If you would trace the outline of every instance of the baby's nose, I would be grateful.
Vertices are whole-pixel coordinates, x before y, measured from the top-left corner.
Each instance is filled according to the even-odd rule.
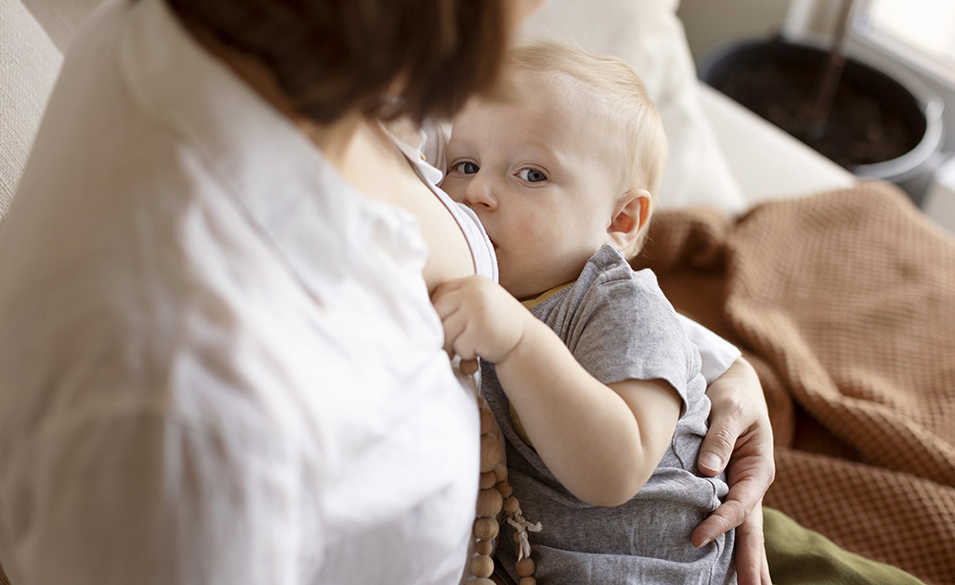
[[[497,201],[494,192],[492,182],[478,172],[469,182],[464,194],[464,204],[472,208],[480,207],[487,209],[496,209],[497,205]]]

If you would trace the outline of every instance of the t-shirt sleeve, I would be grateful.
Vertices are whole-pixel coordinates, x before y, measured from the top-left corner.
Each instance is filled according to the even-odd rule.
[[[588,372],[606,385],[630,379],[645,380],[664,379],[677,391],[686,409],[688,402],[688,382],[699,367],[698,353],[687,338],[675,311],[659,289],[652,273],[647,271],[634,274],[634,278],[609,278],[590,287],[576,312],[567,343],[575,357]]]
[[[740,350],[735,346],[710,330],[696,322],[682,315],[678,315],[679,320],[688,338],[698,349],[701,359],[701,373],[704,377],[708,386],[725,373],[734,362],[742,355]]]

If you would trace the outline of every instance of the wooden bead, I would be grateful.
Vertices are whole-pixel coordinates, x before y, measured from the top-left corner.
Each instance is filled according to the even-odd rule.
[[[519,508],[520,504],[516,497],[511,496],[504,500],[503,505],[504,510],[509,514],[516,512]]]
[[[502,497],[506,499],[510,497],[513,493],[513,489],[511,485],[506,481],[502,481],[494,487],[501,493]]]
[[[477,502],[477,516],[496,516],[502,509],[503,498],[501,494],[498,490],[492,488],[490,489],[483,489],[479,490]]]
[[[536,582],[537,583],[535,578],[531,576],[526,576],[528,577],[522,577],[520,580],[518,585],[536,585]]]
[[[493,414],[488,407],[480,410],[480,430],[481,434],[487,433],[492,431],[496,431],[496,423]]]
[[[475,550],[479,555],[485,555],[490,556],[493,551],[493,542],[483,540],[476,543]]]
[[[496,519],[492,517],[481,517],[476,520],[473,528],[473,532],[476,537],[482,540],[493,540],[499,535],[499,525]]]
[[[481,437],[481,467],[480,471],[483,473],[493,471],[500,462],[503,455],[503,449],[498,439],[491,434],[486,434]]]
[[[492,575],[494,567],[494,562],[489,556],[479,555],[472,560],[471,567],[472,575],[479,578],[486,578]]]
[[[488,578],[475,578],[468,581],[468,585],[498,585],[494,581]]]
[[[479,489],[488,489],[494,487],[497,482],[496,475],[492,472],[481,473],[479,480]]]
[[[536,568],[535,562],[530,558],[524,558],[517,562],[516,566],[516,570],[519,576],[523,577],[527,577],[532,576]]]
[[[461,360],[459,367],[461,372],[466,375],[471,375],[475,373],[479,368],[479,364],[477,359],[473,359],[469,360]]]
[[[502,463],[500,463],[495,466],[494,471],[496,477],[498,482],[506,481],[508,472],[506,466]]]
[[[487,407],[487,403],[483,396],[478,396],[477,398],[477,402],[480,409],[483,409]]]

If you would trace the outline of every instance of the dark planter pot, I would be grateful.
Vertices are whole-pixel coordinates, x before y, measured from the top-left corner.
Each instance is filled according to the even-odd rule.
[[[856,59],[847,60],[825,129],[821,135],[809,132],[809,118],[829,56],[824,48],[775,40],[736,44],[710,51],[698,61],[698,74],[702,80],[781,128],[860,177],[885,179],[901,186],[918,205],[931,181],[933,171],[942,159],[941,150],[944,131],[942,117],[943,101],[915,79],[900,80]]]

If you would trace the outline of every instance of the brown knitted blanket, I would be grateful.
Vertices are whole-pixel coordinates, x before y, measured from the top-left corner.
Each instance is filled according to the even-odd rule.
[[[654,268],[666,293],[677,308],[738,345],[758,370],[769,403],[777,448],[777,479],[764,501],[855,553],[900,567],[930,584],[955,583],[955,238],[930,223],[895,187],[881,182],[865,182],[856,188],[760,205],[739,220],[711,210],[660,211],[655,218],[645,252],[637,262]]]

